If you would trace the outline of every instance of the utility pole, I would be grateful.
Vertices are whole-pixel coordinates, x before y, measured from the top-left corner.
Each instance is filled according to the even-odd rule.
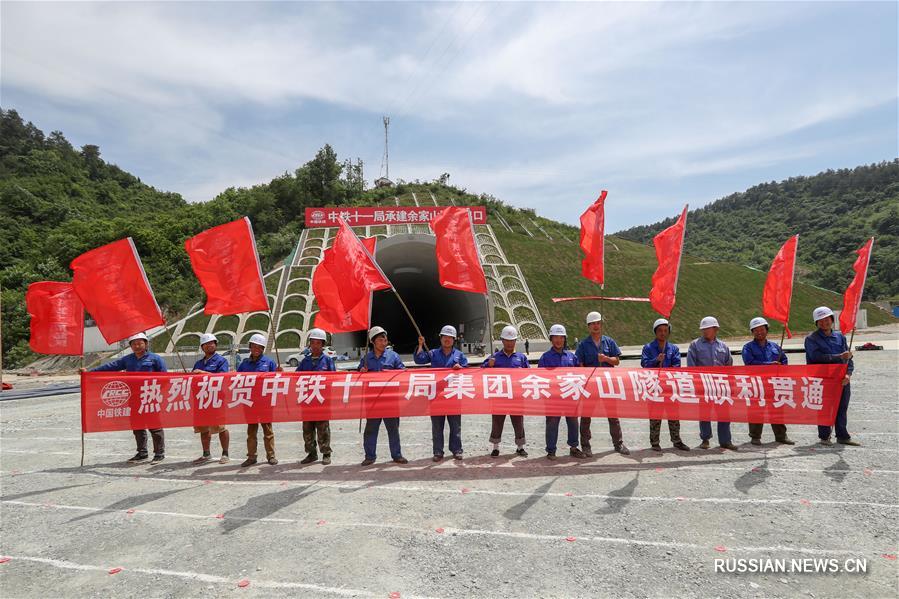
[[[389,156],[388,133],[390,119],[389,116],[383,116],[383,122],[385,131],[385,135],[384,158],[383,158],[385,173],[385,178],[389,179]]]

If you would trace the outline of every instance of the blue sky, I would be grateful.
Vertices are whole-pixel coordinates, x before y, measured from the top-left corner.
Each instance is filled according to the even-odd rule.
[[[390,178],[430,180],[448,171],[452,183],[572,224],[602,188],[608,189],[607,226],[609,232],[675,215],[684,202],[696,207],[761,182],[895,158],[897,153],[897,3],[376,3],[2,3],[2,106],[15,109],[45,131],[61,129],[74,145],[98,144],[104,157],[161,189],[178,192],[191,201],[207,200],[226,188],[264,182],[309,160],[324,143],[331,143],[341,157],[362,158],[369,182],[379,175],[383,146],[381,115],[391,115]]]

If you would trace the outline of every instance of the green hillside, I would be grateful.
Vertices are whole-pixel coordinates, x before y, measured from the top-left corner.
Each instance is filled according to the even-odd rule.
[[[585,330],[584,317],[588,311],[601,308],[599,303],[584,301],[553,303],[551,297],[575,297],[593,295],[647,297],[656,261],[652,247],[615,237],[606,238],[606,284],[604,292],[580,275],[582,254],[578,245],[532,238],[512,233],[495,231],[510,260],[520,265],[547,324],[558,323],[566,325],[570,335],[583,338]],[[677,302],[671,317],[674,339],[684,341],[698,336],[698,323],[703,316],[714,314],[722,325],[721,336],[748,336],[747,326],[750,319],[760,314],[765,273],[734,264],[702,261],[691,255],[684,255],[679,281]],[[622,344],[646,343],[651,337],[651,324],[658,316],[647,303],[606,301],[602,307],[606,325],[605,331]],[[797,333],[812,330],[811,311],[819,305],[841,306],[841,296],[802,283],[795,286],[791,317],[791,330]],[[870,327],[896,320],[874,305],[865,303]],[[779,334],[781,327],[772,322],[772,331]]]
[[[733,262],[767,270],[773,257],[783,242],[795,233],[800,235],[797,269],[799,279],[827,289],[843,289],[856,251],[868,237],[876,236],[865,292],[865,299],[899,298],[899,159],[850,169],[830,170],[809,177],[797,177],[778,182],[763,183],[689,212],[685,250],[704,259]],[[673,223],[673,218],[650,225],[634,227],[615,235],[648,244],[656,233]]]

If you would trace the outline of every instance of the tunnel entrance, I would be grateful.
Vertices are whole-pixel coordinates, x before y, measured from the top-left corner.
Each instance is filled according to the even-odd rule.
[[[405,302],[419,326],[430,348],[439,347],[439,332],[442,326],[450,324],[456,327],[462,341],[464,351],[468,351],[468,344],[483,343],[490,347],[489,335],[491,331],[488,300],[485,295],[463,292],[442,287],[439,282],[435,250],[436,239],[433,235],[415,234],[401,234],[378,240],[376,250],[376,260]],[[385,328],[394,350],[402,354],[411,354],[417,346],[416,332],[392,290],[374,292],[371,315],[371,325]],[[367,345],[366,333],[360,332],[336,336],[335,345],[358,347]]]

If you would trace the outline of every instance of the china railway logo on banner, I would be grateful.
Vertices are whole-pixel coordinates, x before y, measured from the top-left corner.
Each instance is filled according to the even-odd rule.
[[[131,396],[131,391],[129,386],[123,382],[114,380],[105,384],[101,390],[100,396],[102,403],[111,408],[119,407],[128,402]]]
[[[305,208],[305,227],[337,227],[341,218],[350,226],[369,226],[393,224],[426,224],[441,214],[445,207],[433,206],[435,207],[401,207],[383,208],[377,207],[341,208]],[[487,214],[485,206],[462,206],[471,211],[473,224],[487,224]]]

